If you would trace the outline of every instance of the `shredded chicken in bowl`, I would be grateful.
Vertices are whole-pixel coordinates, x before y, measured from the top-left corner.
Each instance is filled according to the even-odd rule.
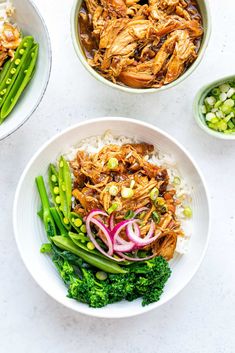
[[[82,45],[89,64],[103,76],[113,82],[137,88],[160,87],[176,80],[196,59],[203,33],[202,20],[197,4],[194,0],[151,0],[147,2],[140,0],[84,0],[79,15],[79,30]]]
[[[176,207],[180,203],[175,194],[175,189],[169,186],[169,178],[167,170],[160,166],[155,165],[149,162],[147,158],[154,150],[154,146],[144,143],[137,144],[125,144],[121,146],[111,144],[104,147],[97,153],[89,154],[84,151],[78,151],[75,159],[70,162],[74,176],[73,191],[72,193],[75,198],[74,212],[85,217],[93,210],[100,209],[112,215],[112,221],[114,225],[132,216],[137,212],[140,224],[140,236],[145,239],[154,221],[154,233],[157,239],[149,245],[145,246],[146,251],[150,250],[155,255],[161,255],[168,260],[173,257],[177,241],[177,237],[183,235],[180,223],[177,219],[176,214]],[[127,241],[125,232],[121,232],[122,239]],[[98,236],[102,239],[102,232],[97,228]]]

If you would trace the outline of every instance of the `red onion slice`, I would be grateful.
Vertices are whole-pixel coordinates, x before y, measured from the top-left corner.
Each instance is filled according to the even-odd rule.
[[[100,210],[92,210],[86,218],[86,224],[87,234],[89,238],[94,245],[98,251],[107,257],[113,260],[119,262],[124,260],[115,258],[108,254],[113,252],[113,247],[111,248],[109,248],[109,252],[108,253],[104,250],[102,248],[97,242],[91,231],[91,227],[90,223],[92,222],[98,226],[99,228],[100,224],[100,222],[103,226],[102,228],[102,232],[104,228],[106,234],[105,224],[104,226],[100,221],[94,218],[93,217],[97,215],[101,215],[108,216],[106,213]],[[108,238],[107,236],[107,242],[109,237],[111,243],[111,241],[110,234]]]
[[[111,256],[113,253],[113,246],[112,241],[110,235],[110,233],[108,229],[103,223],[98,220],[94,218],[92,218],[91,217],[90,222],[96,225],[102,232],[105,236],[106,240],[105,243],[107,246],[109,250],[108,250],[107,254]]]
[[[134,212],[134,217],[135,217],[140,213],[144,212],[145,211],[149,209],[147,207],[143,207],[138,209]]]
[[[145,238],[141,238],[139,235],[139,231],[137,234],[136,228],[136,226],[134,231],[133,228],[132,224],[128,224],[127,227],[127,235],[129,239],[137,245],[140,246],[144,246],[148,245],[154,241],[159,237],[159,233],[157,234],[153,237],[155,226],[154,222],[152,220],[149,231]],[[139,228],[138,225],[137,227]]]
[[[112,231],[115,226],[114,221],[114,215],[113,212],[109,218],[109,229]]]

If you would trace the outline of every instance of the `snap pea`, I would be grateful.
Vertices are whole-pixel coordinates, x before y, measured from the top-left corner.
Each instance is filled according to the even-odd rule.
[[[18,48],[15,53],[14,58],[10,65],[4,78],[0,84],[0,107],[2,107],[17,77],[19,72],[23,65],[33,45],[34,41],[33,37],[29,36],[25,37],[24,37]]]
[[[60,248],[60,249],[69,251],[82,259],[89,264],[106,272],[111,273],[126,273],[126,271],[117,264],[105,259],[90,253],[76,246],[71,239],[61,236],[55,236],[51,238],[54,244]]]
[[[67,162],[63,156],[61,156],[59,160],[59,171],[58,175],[59,185],[59,194],[60,198],[61,210],[64,215],[66,222],[69,223],[70,217],[71,204],[72,196],[72,186],[71,175],[69,166]]]
[[[54,221],[50,212],[50,206],[49,201],[46,190],[43,178],[42,176],[38,176],[36,179],[36,183],[40,197],[42,205],[42,215],[43,221],[45,228],[47,234],[49,238],[55,235],[56,235],[56,229]]]
[[[107,259],[107,258],[96,249],[89,249],[89,247],[90,239],[83,234],[82,233],[78,234],[72,233],[74,232],[69,232],[68,234],[70,238],[74,243],[76,246],[86,251],[102,258]],[[111,260],[108,261],[112,262]]]
[[[68,224],[64,222],[64,217],[59,207],[60,207],[60,202],[59,183],[59,177],[58,172],[55,165],[51,164],[49,165],[48,174],[48,182],[52,198],[54,205],[64,227],[68,230],[70,230],[71,227],[69,223]]]
[[[9,67],[11,63],[11,60],[9,60],[6,62],[5,63],[1,71],[0,72],[0,84],[4,79],[6,74],[7,74]]]
[[[51,207],[53,208],[50,208],[50,212],[58,229],[60,233],[58,234],[65,236],[69,235],[67,230],[64,226],[58,213],[55,207]]]
[[[14,83],[7,97],[6,98],[1,110],[0,117],[1,117],[0,122],[1,123],[10,113],[18,101],[24,90],[30,81],[37,61],[39,46],[38,48],[38,44],[36,44],[28,53],[28,55],[24,62]]]

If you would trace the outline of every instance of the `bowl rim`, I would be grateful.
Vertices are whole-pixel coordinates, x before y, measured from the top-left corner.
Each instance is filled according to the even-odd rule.
[[[0,141],[1,141],[8,137],[19,129],[26,123],[36,110],[40,104],[46,92],[46,91],[50,78],[52,66],[52,50],[50,37],[48,29],[45,21],[40,12],[38,8],[33,1],[29,0],[27,0],[29,4],[33,9],[40,19],[43,27],[45,31],[48,49],[47,56],[48,54],[48,64],[49,62],[47,73],[47,78],[44,85],[42,90],[38,99],[32,108],[22,121],[13,127],[7,132],[1,136],[0,137]]]
[[[13,226],[15,239],[20,256],[25,266],[35,281],[48,295],[59,303],[75,312],[78,312],[89,316],[101,318],[122,318],[131,317],[146,313],[163,305],[172,299],[184,289],[189,284],[201,265],[207,250],[210,237],[211,221],[211,209],[209,196],[205,181],[200,169],[197,164],[186,149],[174,138],[164,131],[153,125],[145,122],[134,119],[122,117],[104,117],[100,118],[96,118],[78,123],[62,131],[51,138],[42,145],[31,158],[24,169],[17,186],[14,199],[12,217],[13,215]],[[74,129],[85,125],[89,126],[91,124],[99,122],[113,122],[111,121],[126,122],[133,124],[137,124],[141,126],[149,128],[162,135],[178,146],[178,147],[186,156],[190,160],[197,172],[199,176],[203,186],[207,203],[208,215],[208,226],[206,234],[206,241],[202,252],[195,267],[186,282],[182,284],[179,288],[175,290],[171,296],[161,302],[159,301],[144,307],[140,306],[140,308],[130,313],[127,309],[125,314],[116,314],[108,315],[98,310],[89,310],[92,308],[80,309],[74,308],[72,303],[66,303],[61,299],[54,297],[52,293],[48,290],[46,285],[36,276],[28,265],[23,250],[22,252],[20,241],[20,235],[18,234],[17,219],[17,209],[20,191],[25,177],[30,170],[31,166],[38,157],[50,144],[61,136],[68,133]]]
[[[207,84],[203,85],[198,91],[195,96],[193,103],[193,110],[194,118],[197,124],[203,131],[212,136],[218,139],[225,140],[235,140],[235,133],[227,134],[225,134],[222,132],[215,131],[211,129],[206,125],[204,117],[200,110],[200,105],[211,89],[219,85],[235,79],[235,74],[233,75],[225,76],[212,81]]]
[[[107,86],[125,92],[135,94],[152,93],[161,92],[169,89],[181,83],[192,74],[194,70],[198,67],[202,60],[209,42],[211,34],[211,17],[210,8],[207,0],[202,0],[203,4],[205,8],[205,16],[207,25],[204,37],[204,41],[200,48],[199,54],[197,58],[189,68],[177,79],[169,84],[163,86],[159,88],[134,88],[126,86],[119,85],[112,82],[105,78],[89,65],[78,43],[76,26],[77,24],[77,19],[78,3],[83,0],[74,0],[70,16],[70,30],[74,49],[80,61],[85,69],[95,78]]]

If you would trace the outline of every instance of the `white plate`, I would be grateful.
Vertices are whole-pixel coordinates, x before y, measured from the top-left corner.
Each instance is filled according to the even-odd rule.
[[[32,114],[39,104],[45,92],[49,80],[51,68],[51,48],[49,36],[45,23],[34,4],[27,0],[10,0],[16,10],[13,21],[16,23],[23,33],[23,35],[32,35],[39,44],[39,55],[37,63],[37,67],[33,78],[25,90],[17,104],[11,113],[0,126],[0,140],[8,136],[23,124]]]
[[[183,289],[197,271],[206,251],[209,231],[209,207],[206,189],[202,176],[195,163],[183,147],[167,134],[153,126],[139,121],[123,118],[101,118],[78,124],[66,130],[53,138],[48,142],[36,153],[27,166],[20,179],[15,196],[13,215],[14,231],[19,250],[25,264],[31,274],[36,281],[49,295],[62,304],[78,312],[98,317],[113,318],[128,317],[143,313],[160,306],[170,300]],[[109,129],[116,136],[122,135],[136,138],[141,141],[150,143],[163,152],[172,154],[177,162],[177,166],[181,174],[192,189],[192,206],[193,210],[192,227],[192,236],[190,242],[189,252],[183,256],[178,256],[171,264],[173,270],[171,276],[159,301],[142,308],[140,300],[129,302],[124,301],[99,309],[94,309],[66,297],[67,291],[54,266],[48,256],[42,255],[39,251],[41,244],[47,240],[43,227],[37,213],[40,207],[40,202],[35,183],[35,177],[39,175],[46,176],[49,163],[55,161],[58,155],[67,152],[69,148],[77,144],[81,139],[102,134]]]

